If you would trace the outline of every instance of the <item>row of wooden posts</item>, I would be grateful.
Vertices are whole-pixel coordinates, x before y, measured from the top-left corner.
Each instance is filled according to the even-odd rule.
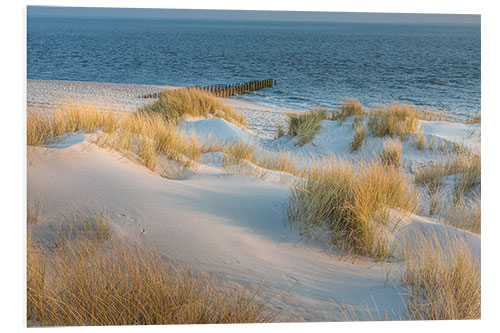
[[[184,89],[196,89],[204,91],[212,94],[218,97],[228,97],[247,93],[253,91],[270,87],[276,86],[276,80],[270,78],[263,80],[257,80],[244,83],[229,84],[221,84],[209,86],[202,86],[204,87],[197,86],[187,87]],[[159,98],[162,93],[152,93],[154,94],[143,95],[138,98],[148,98]]]

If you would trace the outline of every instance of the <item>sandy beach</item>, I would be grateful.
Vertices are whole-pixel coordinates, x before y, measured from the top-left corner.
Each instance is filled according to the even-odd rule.
[[[322,321],[343,320],[337,304],[347,304],[361,312],[371,311],[375,319],[398,319],[406,309],[399,277],[403,267],[397,256],[385,262],[366,257],[347,255],[337,248],[328,246],[323,239],[312,240],[304,237],[297,228],[290,227],[284,207],[290,195],[290,186],[283,180],[283,171],[268,170],[265,179],[228,173],[217,159],[217,153],[209,153],[202,156],[196,171],[175,179],[164,178],[142,165],[135,163],[118,152],[102,148],[94,143],[91,134],[70,134],[56,144],[47,146],[27,146],[27,201],[39,198],[42,204],[40,222],[32,227],[34,233],[48,243],[53,242],[63,218],[78,210],[89,211],[105,210],[111,221],[111,232],[120,237],[136,240],[155,247],[166,257],[178,259],[209,272],[218,278],[233,280],[253,290],[259,290],[258,297],[278,313],[274,321]],[[186,132],[227,142],[240,141],[255,142],[272,156],[285,152],[294,155],[300,165],[333,155],[350,160],[374,158],[383,150],[384,138],[369,138],[359,153],[351,153],[349,144],[354,132],[353,119],[349,119],[342,125],[326,120],[322,121],[322,129],[310,143],[299,147],[288,135],[275,139],[277,126],[286,123],[286,111],[233,98],[222,99],[246,118],[247,131],[219,118],[186,120],[182,125]],[[27,80],[27,110],[40,108],[48,111],[67,99],[100,103],[114,110],[130,112],[153,101],[137,96],[161,91],[165,87],[123,84],[64,81]],[[422,120],[420,126],[427,141],[442,147],[451,147],[458,142],[464,147],[480,153],[481,125]],[[455,236],[466,241],[480,258],[481,235],[446,225],[426,213],[405,216],[393,230],[394,239],[415,229]],[[402,143],[402,169],[409,175],[420,166],[443,158],[443,151],[437,148],[421,151],[416,148],[415,138]],[[445,181],[444,192],[452,190],[453,184],[451,175]],[[424,208],[431,204],[424,199]]]

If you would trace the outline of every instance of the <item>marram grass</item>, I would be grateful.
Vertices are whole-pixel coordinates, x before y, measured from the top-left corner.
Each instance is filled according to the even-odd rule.
[[[130,325],[194,324],[213,323],[244,323],[269,322],[273,317],[267,313],[264,304],[257,301],[254,294],[237,284],[223,282],[195,269],[190,269],[178,262],[168,262],[156,251],[140,245],[127,243],[112,238],[95,238],[95,230],[87,228],[70,237],[65,233],[60,237],[66,239],[54,248],[41,247],[36,241],[29,230],[27,248],[27,317],[29,326],[73,326]]]
[[[162,115],[168,122],[177,122],[184,117],[206,118],[211,117],[215,117],[224,119],[241,127],[245,127],[245,121],[243,116],[210,93],[194,88],[188,89],[167,89],[162,92],[156,101],[140,109],[140,112],[155,113]]]
[[[481,285],[480,258],[475,257],[468,243],[451,235],[446,239],[439,238],[436,234],[428,234],[416,233],[403,247],[402,256],[404,260],[406,269],[401,281],[408,289],[408,313],[409,319],[426,320],[443,320],[476,319],[481,319]]]
[[[417,195],[410,183],[399,169],[376,162],[355,163],[337,160],[330,160],[310,169],[306,178],[303,182],[296,183],[292,190],[286,209],[289,222],[300,227],[305,234],[311,237],[315,237],[326,229],[330,231],[330,241],[351,252],[383,259],[390,255],[385,229],[389,221],[389,209],[395,208],[405,212],[414,212],[418,203]]]
[[[314,138],[321,130],[321,121],[327,118],[326,110],[321,109],[317,109],[302,113],[288,113],[288,132],[287,134],[291,137],[297,137],[297,145],[302,146],[305,144],[310,143]]]
[[[397,139],[388,139],[390,140],[385,140],[383,144],[383,148],[380,154],[380,159],[383,164],[390,166],[399,167],[401,163],[402,149],[402,142]]]

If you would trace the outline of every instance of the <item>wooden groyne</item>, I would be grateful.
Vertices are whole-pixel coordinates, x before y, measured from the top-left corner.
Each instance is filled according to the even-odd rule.
[[[196,89],[201,90],[214,95],[217,97],[227,97],[244,94],[262,89],[271,87],[276,86],[276,80],[269,78],[264,80],[257,80],[244,83],[226,84],[220,84],[208,86],[194,86],[183,88],[181,89]],[[160,98],[162,92],[139,96],[138,98]]]

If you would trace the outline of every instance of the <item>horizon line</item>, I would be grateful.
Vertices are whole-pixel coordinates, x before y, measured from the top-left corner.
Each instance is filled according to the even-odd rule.
[[[27,17],[68,18],[92,18],[115,19],[172,19],[240,21],[264,21],[287,22],[299,22],[378,23],[437,24],[458,24],[481,25],[481,14],[475,14],[406,13],[350,12],[289,11],[238,10],[190,9],[144,8],[80,7],[45,6],[27,6]]]

